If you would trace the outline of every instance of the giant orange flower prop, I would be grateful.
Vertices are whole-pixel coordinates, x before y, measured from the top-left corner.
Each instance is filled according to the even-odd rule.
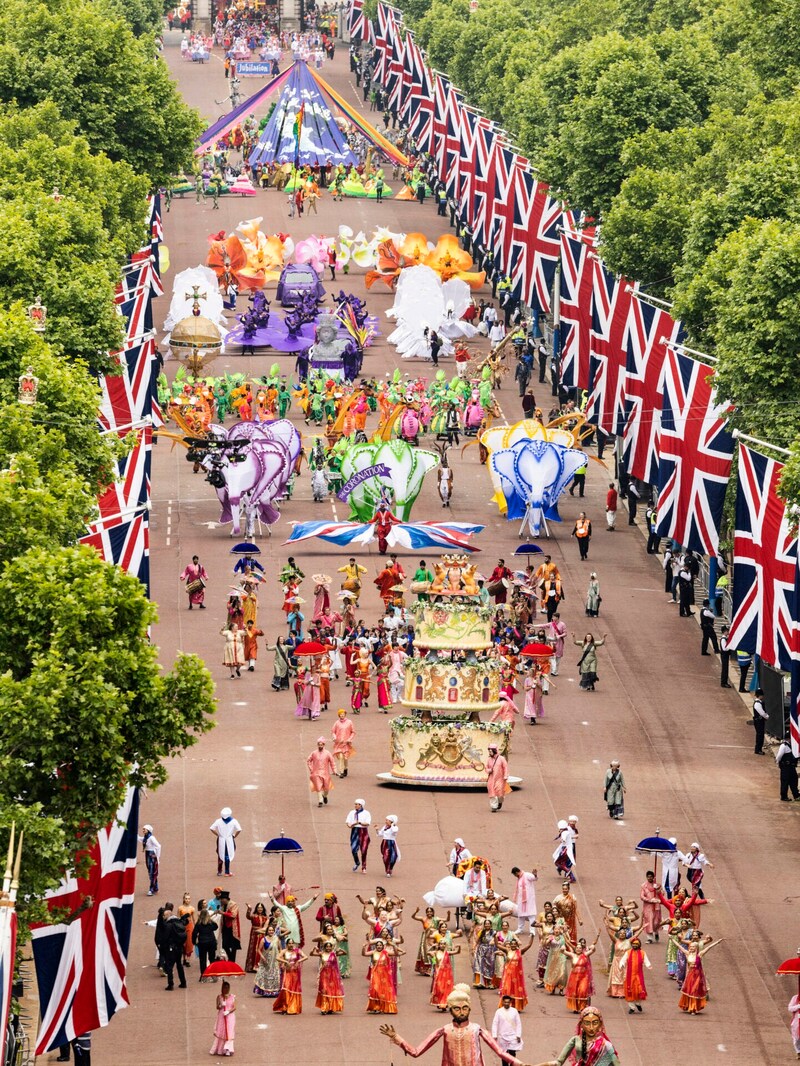
[[[248,261],[248,256],[239,238],[234,235],[220,240],[218,236],[210,239],[210,248],[207,258],[207,264],[216,274],[222,284],[226,284],[230,277],[240,289],[258,289],[263,287],[265,282],[264,271],[251,266]]]
[[[485,272],[469,272],[474,263],[471,255],[459,246],[457,238],[452,234],[447,234],[440,237],[435,248],[429,253],[422,263],[439,273],[443,282],[453,278],[458,278],[466,282],[474,289],[480,288],[485,283]]]

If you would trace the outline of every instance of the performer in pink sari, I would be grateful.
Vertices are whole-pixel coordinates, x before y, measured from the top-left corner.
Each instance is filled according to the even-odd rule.
[[[329,615],[330,611],[330,598],[329,594],[330,578],[323,574],[318,574],[313,576],[314,586],[314,603],[312,616],[312,620],[316,622]]]
[[[495,722],[503,722],[510,723],[513,729],[515,718],[519,713],[518,709],[514,703],[512,697],[504,690],[499,693],[500,705],[491,717],[490,721]]]
[[[551,637],[554,641],[553,654],[551,661],[551,672],[552,676],[558,676],[560,661],[564,653],[565,639],[568,631],[564,623],[561,621],[559,613],[555,613],[548,627],[550,631]]]
[[[235,1024],[235,997],[231,992],[230,984],[225,980],[222,984],[220,993],[216,999],[217,1016],[214,1031],[215,1039],[209,1054],[221,1056],[232,1056],[234,1052]]]
[[[302,696],[295,713],[296,717],[304,717],[308,715],[309,720],[315,720],[320,717],[321,712],[320,693],[320,677],[319,670],[312,667],[307,673],[305,679],[305,685]]]

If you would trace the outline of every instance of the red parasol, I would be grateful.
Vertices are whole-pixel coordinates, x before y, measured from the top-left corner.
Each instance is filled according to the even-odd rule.
[[[293,656],[312,656],[325,654],[328,651],[332,650],[332,647],[316,641],[306,641],[298,645],[293,652]]]
[[[782,962],[776,971],[776,975],[794,975],[798,977],[798,995],[800,995],[800,950],[796,956]]]
[[[529,643],[523,647],[520,654],[524,657],[550,659],[553,654],[553,647],[547,644],[541,643]]]
[[[208,965],[203,974],[204,977],[236,977],[245,976],[245,972],[243,968],[236,963],[225,960],[219,960]]]

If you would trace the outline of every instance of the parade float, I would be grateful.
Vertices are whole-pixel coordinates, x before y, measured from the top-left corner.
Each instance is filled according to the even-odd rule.
[[[489,719],[500,708],[501,662],[492,652],[491,628],[494,606],[481,606],[475,566],[465,555],[444,555],[441,563],[435,564],[433,582],[413,587],[419,597],[410,609],[415,619],[415,655],[406,660],[402,705],[409,712],[391,720],[390,728],[391,771],[377,776],[388,783],[434,787],[486,787],[489,744],[496,744],[500,754],[509,757],[512,724]],[[510,777],[510,784],[518,784],[521,779]]]

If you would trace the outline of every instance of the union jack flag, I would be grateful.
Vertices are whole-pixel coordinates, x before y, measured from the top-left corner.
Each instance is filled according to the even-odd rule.
[[[146,221],[149,237],[149,243],[138,253],[131,257],[132,261],[149,256],[152,262],[152,272],[149,280],[155,297],[163,294],[163,288],[161,277],[159,247],[163,240],[163,228],[161,210],[161,200],[160,191],[148,196],[148,207]]]
[[[413,107],[415,112],[415,98],[414,94],[417,88],[415,84],[415,74],[413,44],[413,34],[407,30],[403,47],[403,59],[401,81],[401,99],[398,111],[398,120],[408,128],[410,125]]]
[[[375,43],[375,37],[372,22],[367,18],[363,12],[363,0],[351,0],[349,16],[349,36],[351,41],[361,41],[369,43]]]
[[[17,924],[17,915],[12,901],[4,901],[4,906],[0,913],[0,1063],[7,1062],[7,1030],[10,1014],[16,958]]]
[[[410,92],[411,100],[408,117],[409,132],[421,153],[431,153],[433,149],[433,120],[435,104],[434,91],[430,70],[425,62],[423,54],[409,32],[406,41],[406,55],[410,54],[413,72]]]
[[[658,475],[658,438],[663,397],[663,369],[668,344],[675,344],[682,339],[683,332],[681,323],[674,320],[667,311],[655,307],[637,296],[631,301],[625,335],[625,346],[627,359],[624,386],[625,403],[624,448],[627,469],[630,474],[648,484],[656,484]]]
[[[150,499],[150,483],[152,436],[152,428],[148,425],[138,431],[136,443],[128,455],[118,462],[118,479],[97,499],[101,519],[112,519],[146,507]]]
[[[492,232],[494,193],[496,135],[494,125],[488,120],[480,118],[476,125],[474,144],[475,163],[474,167],[473,194],[474,206],[472,223],[474,240],[482,246],[487,248]]]
[[[445,183],[447,193],[449,197],[456,199],[459,191],[459,169],[461,154],[461,137],[462,129],[461,114],[463,102],[463,94],[449,82],[446,103],[445,146],[444,165],[445,169],[442,179]]]
[[[538,183],[532,172],[518,165],[515,171],[514,202],[514,224],[512,230],[511,267],[508,273],[515,290],[526,304],[537,305],[542,311],[549,311],[551,291],[560,250],[559,227],[562,221],[563,211],[560,203],[549,195],[548,186]]]
[[[560,376],[562,382],[567,388],[589,389],[589,371],[593,268],[591,251],[594,246],[593,231],[580,230],[571,224],[569,217],[565,212],[564,225],[561,235],[561,306],[562,338]]]
[[[458,169],[458,185],[456,199],[461,218],[472,231],[474,220],[474,186],[477,162],[475,148],[475,143],[477,132],[478,117],[468,106],[462,106],[460,110],[461,131],[460,136],[460,151]]]
[[[436,73],[434,89],[434,107],[432,121],[432,140],[433,156],[438,177],[443,182],[446,177],[445,163],[446,157],[446,141],[448,110],[448,101],[450,85],[449,79],[443,75]]]
[[[404,44],[398,28],[398,23],[402,17],[400,12],[390,7],[386,27],[386,39],[387,43],[386,56],[384,67],[384,82],[387,94],[387,107],[396,114],[400,109],[402,102],[404,51]]]
[[[122,371],[117,375],[107,374],[101,377],[102,398],[98,418],[102,428],[107,431],[116,431],[124,435],[145,419],[152,416],[153,374],[154,364],[157,365],[155,337],[149,338],[128,346],[114,354],[114,360]]]
[[[664,395],[659,443],[659,475],[658,535],[672,538],[684,547],[700,553],[716,554],[726,486],[730,476],[734,446],[734,441],[724,417],[727,407],[717,405],[713,388],[708,380],[714,372],[707,366],[669,347],[665,358]]]
[[[617,277],[607,270],[600,258],[595,255],[592,262],[592,274],[593,278],[589,368],[590,392],[586,408],[586,419],[608,433],[621,434],[624,419],[624,393],[626,358],[624,336],[632,297],[627,280],[623,277]]]
[[[103,560],[119,567],[127,573],[138,578],[144,586],[146,594],[150,596],[149,547],[149,514],[144,503],[139,512],[115,522],[105,522],[100,520],[89,525],[90,532],[80,539],[80,543],[94,548]]]
[[[388,74],[390,58],[390,40],[389,35],[394,25],[393,9],[387,4],[379,1],[377,13],[377,27],[375,33],[375,63],[373,73],[373,82],[385,87]]]
[[[351,41],[356,39],[356,31],[359,26],[360,20],[363,10],[363,0],[350,0],[348,12],[348,35]]]
[[[139,800],[137,789],[129,788],[114,821],[100,832],[88,853],[93,864],[86,877],[67,876],[56,890],[47,894],[47,905],[51,913],[67,912],[71,919],[56,924],[32,926],[33,948],[40,1000],[41,1022],[35,1053],[41,1055],[81,1035],[106,1025],[117,1011],[125,1008],[129,1002],[126,984],[127,955],[130,941],[134,899]],[[93,902],[86,907],[89,896]]]
[[[792,604],[791,653],[791,669],[790,716],[789,724],[790,742],[793,755],[800,758],[800,553],[797,554],[795,569],[795,583]]]
[[[743,649],[757,654],[766,662],[785,671],[791,667],[792,617],[797,561],[797,540],[790,530],[784,503],[776,493],[784,465],[752,450],[740,442],[733,556],[733,615],[728,639],[730,647]]]
[[[143,264],[141,268],[135,268],[126,272],[114,300],[118,311],[125,321],[125,335],[127,343],[133,342],[153,330],[152,302],[153,292],[148,276],[142,275],[152,274],[152,266]],[[138,282],[134,287],[130,285],[131,281]]]
[[[516,168],[518,158],[515,153],[504,145],[498,144],[495,153],[494,193],[492,205],[492,233],[490,243],[496,264],[502,273],[508,275],[510,271],[512,260],[511,253],[515,215],[514,201]]]

